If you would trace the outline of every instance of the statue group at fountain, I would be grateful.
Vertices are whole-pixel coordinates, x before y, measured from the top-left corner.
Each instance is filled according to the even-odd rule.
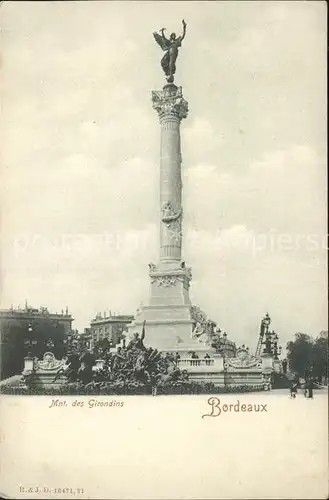
[[[161,65],[166,77],[167,82],[171,84],[174,82],[174,75],[176,71],[176,62],[178,55],[178,51],[181,46],[186,34],[186,22],[182,20],[183,27],[183,31],[182,35],[177,37],[175,33],[172,33],[168,39],[164,33],[166,31],[165,28],[160,29],[159,32],[154,32],[153,34],[156,41],[165,53],[165,54],[161,60]]]
[[[178,359],[175,354],[163,353],[150,347],[146,348],[144,344],[145,332],[145,322],[144,320],[142,334],[135,333],[127,346],[119,346],[114,353],[109,348],[101,349],[96,354],[85,351],[80,353],[76,351],[57,363],[58,368],[51,383],[56,384],[60,379],[65,380],[64,384],[83,387],[87,390],[91,388],[103,389],[107,387],[122,388],[128,387],[131,389],[146,386],[152,387],[152,394],[155,395],[158,387],[169,383],[176,384],[188,382],[187,370],[181,371],[178,366]],[[27,386],[33,386],[33,373],[24,379]],[[48,368],[41,362],[41,367]]]

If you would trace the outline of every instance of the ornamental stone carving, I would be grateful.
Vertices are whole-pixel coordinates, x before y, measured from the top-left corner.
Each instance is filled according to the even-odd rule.
[[[195,306],[191,306],[191,317],[194,323],[191,338],[194,340],[196,340],[205,345],[210,345],[213,334],[213,322],[207,318],[206,314],[197,306],[193,305]]]
[[[191,305],[191,316],[195,323],[205,324],[205,323],[207,319],[205,313],[197,306],[193,305],[192,307]]]
[[[167,85],[163,91],[152,91],[152,97],[153,107],[159,114],[160,118],[166,115],[175,117],[180,120],[187,117],[188,111],[188,105],[187,101],[183,98],[182,91],[182,87],[177,87],[174,85]]]
[[[190,280],[192,279],[192,269],[191,267],[187,267],[185,268],[187,279]]]
[[[253,355],[249,355],[247,351],[243,349],[237,350],[237,356],[234,358],[226,358],[226,362],[224,366],[227,368],[231,367],[235,369],[239,369],[241,368],[245,369],[254,368],[258,368],[258,369],[262,368],[262,362],[260,358]]]
[[[173,246],[180,246],[182,238],[182,233],[180,223],[180,221],[178,220],[172,222],[169,228],[168,235],[170,242]]]
[[[184,287],[184,288],[188,289],[189,287],[189,280],[188,276],[180,274],[181,275],[177,274],[178,275],[172,274],[174,275],[165,275],[151,276],[151,283],[154,284],[154,283],[159,287],[168,287],[175,286],[180,283],[182,283]]]
[[[157,276],[152,278],[152,283],[156,283],[157,286],[162,287],[167,287],[174,286],[176,285],[178,281],[178,277],[177,276],[165,275],[163,276]]]
[[[202,324],[198,322],[197,322],[193,328],[191,337],[194,341],[195,340],[204,345],[208,345],[210,344],[210,340],[209,333],[207,330],[206,323]]]
[[[63,360],[57,360],[52,352],[46,352],[44,355],[42,360],[37,360],[35,364],[35,369],[38,370],[55,370],[59,368],[63,365]]]
[[[166,201],[163,205],[162,210],[162,215],[161,219],[167,227],[174,221],[175,221],[180,218],[181,214],[182,216],[182,211],[181,207],[179,210],[174,210],[170,201]]]

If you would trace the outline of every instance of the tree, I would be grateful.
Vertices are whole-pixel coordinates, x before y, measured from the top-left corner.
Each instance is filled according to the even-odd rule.
[[[287,356],[290,370],[295,373],[300,377],[304,377],[308,375],[311,371],[312,367],[313,355],[313,344],[312,340],[310,336],[302,333],[296,333],[295,336],[295,341],[289,341],[287,344]]]
[[[112,345],[110,341],[106,338],[96,342],[94,346],[94,351],[100,353],[108,351]]]
[[[328,336],[321,334],[318,338],[314,339],[308,335],[300,333],[295,334],[295,341],[291,341],[287,343],[287,356],[290,370],[296,373],[300,377],[307,378],[311,376],[318,380],[321,384],[323,379],[327,380],[328,368]]]
[[[312,373],[313,371],[313,376],[317,379],[319,383],[323,383],[322,382],[324,378],[326,383],[328,376],[328,335],[327,338],[323,337],[318,337],[313,344],[312,360],[313,368]]]

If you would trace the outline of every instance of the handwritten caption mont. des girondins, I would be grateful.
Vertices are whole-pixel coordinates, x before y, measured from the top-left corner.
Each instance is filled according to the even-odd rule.
[[[83,401],[75,399],[71,401],[56,399],[52,399],[50,403],[48,408],[64,408],[73,407],[80,408],[84,407],[93,408],[106,408],[123,407],[125,402],[116,400],[102,401],[98,401],[95,399],[90,399],[86,401],[84,399]]]

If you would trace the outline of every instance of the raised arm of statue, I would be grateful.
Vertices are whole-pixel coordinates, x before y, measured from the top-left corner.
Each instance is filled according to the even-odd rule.
[[[187,25],[184,19],[182,21],[183,29],[183,33],[180,37],[180,38],[181,43],[185,37],[186,33],[186,27]]]
[[[169,42],[169,39],[165,36],[164,31],[166,31],[166,28],[160,28],[162,29],[158,31],[160,32],[163,39],[164,40],[167,42]]]

